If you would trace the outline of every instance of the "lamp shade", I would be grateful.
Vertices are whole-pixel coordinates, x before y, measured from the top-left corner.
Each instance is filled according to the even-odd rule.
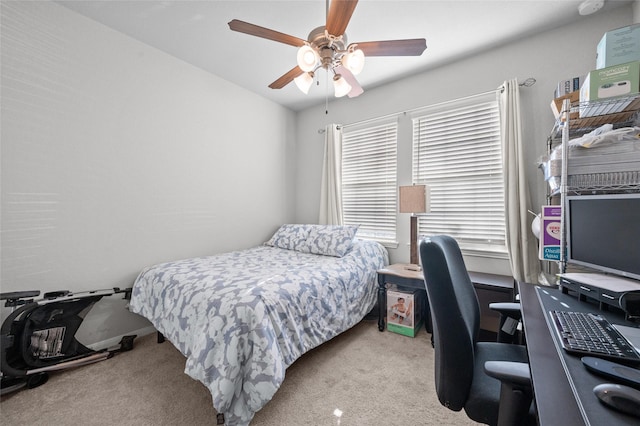
[[[399,213],[425,213],[429,212],[430,206],[429,207],[428,186],[426,185],[413,185],[409,186],[399,186]]]
[[[334,83],[335,97],[341,97],[347,95],[351,91],[352,87],[340,74],[336,74],[333,78]]]
[[[295,78],[294,77],[294,81],[299,89],[304,93],[306,94],[308,93],[310,88],[313,83],[313,72],[306,72]]]
[[[341,62],[343,66],[349,70],[352,74],[357,75],[361,72],[364,66],[365,57],[363,52],[360,48],[346,54],[341,58]]]
[[[313,71],[315,67],[319,60],[318,54],[311,46],[307,45],[302,45],[298,51],[297,56],[297,64],[302,70],[306,72]]]

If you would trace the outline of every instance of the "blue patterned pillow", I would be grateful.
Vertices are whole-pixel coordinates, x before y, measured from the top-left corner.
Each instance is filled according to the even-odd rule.
[[[309,225],[309,231],[308,236],[304,245],[299,251],[316,254],[339,257],[343,257],[352,247],[354,238],[358,229],[357,225],[347,225],[343,226],[337,225]]]
[[[310,230],[309,225],[299,224],[284,224],[276,231],[269,241],[265,243],[267,245],[284,249],[293,250],[299,250],[305,245]]]

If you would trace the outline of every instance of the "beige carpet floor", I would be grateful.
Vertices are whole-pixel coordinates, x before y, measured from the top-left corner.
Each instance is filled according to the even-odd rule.
[[[433,378],[434,359],[429,336],[422,328],[416,338],[378,331],[376,321],[365,320],[348,331],[304,355],[287,370],[285,381],[274,397],[254,418],[252,426],[381,425],[387,426],[438,425],[472,425],[463,412],[453,412],[440,405],[436,397]],[[122,353],[106,361],[51,375],[47,383],[35,389],[23,390],[4,396],[0,404],[0,423],[8,425],[215,425],[216,413],[211,404],[211,396],[206,388],[183,373],[185,358],[168,342],[157,344],[153,335],[136,338],[134,350]]]

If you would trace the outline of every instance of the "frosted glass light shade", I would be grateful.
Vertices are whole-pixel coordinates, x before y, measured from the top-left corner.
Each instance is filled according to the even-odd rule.
[[[352,87],[340,74],[336,74],[333,78],[335,94],[335,97],[341,97],[347,95],[351,91]]]
[[[365,61],[365,57],[363,52],[361,49],[357,49],[344,55],[341,59],[342,64],[349,70],[352,74],[357,75],[361,72],[364,66]]]
[[[298,50],[297,57],[297,64],[302,70],[306,72],[313,71],[319,59],[317,52],[309,45],[304,45]]]
[[[308,94],[310,88],[313,82],[313,72],[305,72],[299,76],[295,78],[294,79],[294,83],[295,82],[297,86],[303,93]]]

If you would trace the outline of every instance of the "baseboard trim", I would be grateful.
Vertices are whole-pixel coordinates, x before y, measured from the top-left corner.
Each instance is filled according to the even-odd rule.
[[[117,346],[122,338],[120,334],[118,336],[98,342],[86,346],[90,349],[94,350],[98,350],[107,349],[111,347]],[[148,326],[137,330],[134,330],[126,335],[137,335],[137,337],[141,337],[156,332],[156,328],[152,326]]]

